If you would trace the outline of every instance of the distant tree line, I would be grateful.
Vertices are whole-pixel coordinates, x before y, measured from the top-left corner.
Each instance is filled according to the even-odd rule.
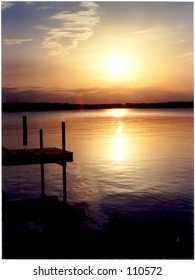
[[[65,110],[81,110],[102,109],[122,108],[139,109],[147,109],[155,108],[153,109],[168,108],[193,108],[193,101],[188,101],[190,102],[172,102],[150,103],[128,103],[122,104],[118,103],[112,104],[80,104],[58,103],[51,103],[45,102],[37,103],[15,102],[10,102],[2,103],[2,111],[5,112],[16,112],[37,111],[44,111]]]

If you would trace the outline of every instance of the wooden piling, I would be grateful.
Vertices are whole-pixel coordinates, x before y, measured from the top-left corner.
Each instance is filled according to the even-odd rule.
[[[44,163],[41,163],[41,197],[44,198],[45,192],[45,186],[44,171]],[[40,149],[43,149],[43,131],[44,130],[40,129]]]
[[[23,122],[23,146],[27,146],[28,141],[27,132],[27,116],[23,116],[22,118]]]
[[[41,168],[41,197],[43,198],[45,195],[45,187],[44,168],[44,164],[49,163],[54,163],[62,165],[63,192],[63,200],[67,205],[67,193],[66,170],[66,166],[67,162],[73,162],[73,153],[69,151],[66,151],[66,141],[65,122],[62,122],[62,149],[56,148],[57,147],[44,148],[43,141],[43,131],[44,130],[40,129],[40,148],[18,149],[8,149],[3,146],[2,152],[3,156],[2,157],[2,165],[5,166],[26,165],[39,164]],[[27,145],[27,117],[23,115],[23,141],[24,145]]]
[[[65,152],[66,147],[65,138],[65,122],[62,122],[62,150],[64,154]]]
[[[40,149],[43,149],[43,131],[44,130],[40,129]]]
[[[66,162],[62,165],[62,169],[63,183],[63,200],[66,204],[67,200],[67,195],[66,180]],[[65,131],[65,122],[62,122],[62,152],[65,156],[66,145],[65,136],[66,138]]]

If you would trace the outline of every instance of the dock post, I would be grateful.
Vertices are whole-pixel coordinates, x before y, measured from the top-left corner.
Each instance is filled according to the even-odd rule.
[[[41,163],[41,198],[44,198],[45,188],[44,172],[44,165],[45,164]],[[43,131],[44,130],[40,129],[40,149],[43,149]]]
[[[40,149],[43,149],[43,131],[44,130],[40,129]]]
[[[27,140],[27,116],[23,116],[22,118],[23,122],[23,146],[27,146],[28,141]]]
[[[62,171],[63,175],[62,173],[63,179],[63,200],[66,204],[67,200],[67,196],[66,181],[66,162],[62,164]],[[65,131],[65,122],[62,122],[62,152],[64,155],[66,150]]]

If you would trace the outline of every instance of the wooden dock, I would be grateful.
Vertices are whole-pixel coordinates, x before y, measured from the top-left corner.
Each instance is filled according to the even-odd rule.
[[[73,153],[69,151],[67,151],[63,152],[63,150],[58,148],[46,148],[40,149],[42,148],[32,149],[8,149],[4,147],[3,146],[2,153],[2,164],[3,166],[24,165],[39,164],[50,163],[56,163],[62,165],[67,163],[65,162],[73,162]]]
[[[65,126],[65,122],[62,122],[62,149],[54,147],[48,148],[43,147],[43,131],[44,130],[40,129],[40,148],[34,148],[26,149],[28,148],[18,149],[8,149],[5,147],[2,148],[2,166],[30,165],[35,164],[40,164],[41,168],[41,197],[44,198],[45,194],[45,187],[44,168],[44,164],[50,163],[54,163],[62,165],[63,192],[63,199],[65,203],[67,201],[66,182],[66,162],[73,162],[73,152],[67,151],[66,149]],[[27,125],[27,117],[23,115],[23,146],[27,146],[28,142]]]

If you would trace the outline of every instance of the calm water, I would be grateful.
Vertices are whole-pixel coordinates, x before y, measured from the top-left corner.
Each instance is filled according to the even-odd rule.
[[[68,203],[82,203],[90,220],[92,227],[104,227],[111,217],[137,217],[137,219],[146,219],[152,213],[158,213],[163,216],[166,211],[170,213],[187,213],[192,216],[193,210],[193,114],[192,110],[141,110],[111,109],[111,110],[59,112],[46,112],[26,113],[28,120],[28,147],[39,147],[39,129],[42,128],[44,132],[44,147],[61,147],[61,122],[66,121],[66,141],[67,149],[74,152],[74,162],[67,165]],[[3,189],[12,200],[40,197],[40,166],[3,167]],[[3,131],[2,136],[3,145],[9,148],[22,148],[22,113],[3,113],[2,126]],[[47,164],[45,168],[46,194],[51,195],[58,195],[62,200],[62,167],[55,164]]]

